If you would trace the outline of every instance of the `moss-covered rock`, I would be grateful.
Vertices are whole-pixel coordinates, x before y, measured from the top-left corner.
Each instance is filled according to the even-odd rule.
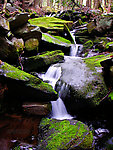
[[[64,24],[67,24],[69,27],[72,26],[73,21],[72,23],[72,21],[68,21],[60,19],[53,17],[38,17],[40,18],[29,19],[30,24],[38,26],[43,30],[43,29],[48,30],[61,30],[61,32],[64,28]]]
[[[40,42],[39,49],[40,52],[44,51],[48,51],[49,48],[49,51],[52,51],[57,49],[62,50],[65,54],[69,54],[71,45],[71,41],[68,40],[60,36],[51,35],[47,33],[42,33],[42,41]]]
[[[38,52],[39,40],[35,38],[32,38],[28,39],[25,43],[25,51],[24,56],[27,55],[25,56],[30,56],[37,55]]]
[[[50,51],[48,51],[39,55],[30,57],[25,59],[24,60],[23,64],[24,70],[28,72],[33,71],[42,71],[46,69],[52,64],[62,61],[64,58],[64,54],[61,50],[57,50],[55,51],[48,52]]]
[[[57,94],[49,84],[45,83],[40,79],[34,76],[16,68],[15,67],[8,64],[4,62],[2,62],[0,66],[0,79],[4,84],[6,83],[8,88],[6,96],[7,97],[7,101],[12,103],[13,104],[13,100],[18,104],[19,102],[19,104],[24,101],[47,101],[56,100],[57,98]],[[12,101],[10,101],[11,99]]]
[[[39,128],[39,138],[38,149],[41,150],[52,150],[69,149],[74,149],[76,150],[81,149],[93,150],[93,137],[92,133],[89,129],[88,126],[79,121],[75,120],[63,120],[63,121],[52,119],[48,119],[46,118],[41,121]]]
[[[107,86],[102,73],[102,68],[100,64],[101,61],[106,59],[110,57],[113,54],[111,53],[112,54],[100,55],[83,59],[81,58],[70,58],[66,57],[65,62],[61,64],[62,74],[60,79],[57,83],[57,90],[58,92],[60,88],[64,82],[67,86],[68,84],[68,89],[69,89],[66,96],[64,98],[62,93],[61,96],[61,97],[64,101],[66,105],[69,112],[75,114],[75,113],[79,113],[90,109],[91,111],[91,108],[94,108],[99,105],[103,97],[105,97],[108,92]]]

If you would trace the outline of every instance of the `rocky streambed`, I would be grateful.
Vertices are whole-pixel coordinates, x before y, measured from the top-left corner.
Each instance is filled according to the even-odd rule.
[[[6,17],[0,16],[0,97],[0,146],[1,150],[18,149],[34,149],[38,150],[47,149],[93,149],[97,150],[104,149],[112,149],[112,139],[113,133],[112,128],[113,122],[111,118],[112,114],[113,102],[112,103],[113,96],[112,89],[113,85],[112,60],[113,55],[112,50],[112,32],[113,22],[112,13],[105,16],[104,14],[98,17],[91,12],[84,13],[79,10],[74,12],[70,11],[58,12],[55,17],[36,17],[32,19],[29,13],[21,12],[20,11],[12,17]],[[69,113],[75,117],[71,120],[63,120],[63,121],[50,118],[51,109],[51,105],[50,101],[57,101],[59,91],[63,86],[61,98],[64,102]],[[48,83],[48,81],[44,81],[39,77],[38,73],[47,72],[48,67],[54,64],[61,67],[61,76],[56,85],[55,90]],[[82,51],[78,49],[77,55],[81,57],[76,58],[67,56],[64,55],[69,55],[72,44],[76,46],[76,42],[83,45]],[[76,36],[75,40],[70,31],[70,29]],[[95,16],[95,20],[92,19]]]

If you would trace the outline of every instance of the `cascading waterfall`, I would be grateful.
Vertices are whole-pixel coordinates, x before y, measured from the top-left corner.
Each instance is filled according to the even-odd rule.
[[[81,44],[72,44],[70,50],[70,56],[78,56],[78,52],[79,53],[82,51],[83,45]]]
[[[61,98],[60,97],[55,101],[51,101],[52,107],[52,118],[58,119],[59,120],[68,119],[72,119],[73,117],[69,114],[68,113],[64,104]],[[50,66],[46,73],[38,76],[40,76],[40,78],[41,78],[45,81],[47,81],[55,90],[55,85],[59,78],[60,78],[61,74],[61,67],[55,65],[51,65],[53,66]],[[59,92],[59,96],[61,96],[61,95],[64,88],[65,90],[64,85],[62,85],[61,90]]]

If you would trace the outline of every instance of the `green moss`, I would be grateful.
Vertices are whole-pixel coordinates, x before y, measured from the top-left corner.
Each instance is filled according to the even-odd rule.
[[[49,29],[62,29],[60,30],[64,29],[64,23],[71,23],[72,25],[72,21],[67,21],[60,19],[52,17],[38,17],[40,18],[30,19],[29,20],[30,24],[35,25],[41,27],[43,27]]]
[[[93,137],[89,131],[87,126],[79,121],[74,121],[74,123],[72,124],[67,120],[59,121],[51,119],[43,119],[41,123],[41,127],[42,125],[43,127],[47,125],[49,125],[49,129],[47,130],[52,131],[53,131],[47,139],[46,141],[47,143],[46,149],[51,150],[63,149],[67,149],[74,146],[76,143],[76,145],[81,143],[81,144],[83,148],[87,148],[91,147],[93,139]],[[88,142],[86,141],[87,139],[88,141]],[[87,136],[88,133],[88,138]],[[83,146],[82,144],[83,141]],[[43,140],[42,141],[43,143]]]
[[[93,43],[91,40],[89,40],[83,44],[84,49],[88,49],[92,48],[94,44]]]
[[[101,66],[100,62],[109,58],[113,55],[113,53],[109,53],[105,55],[104,54],[91,57],[82,59],[85,61],[85,62],[87,66],[88,67],[92,70],[95,70],[95,67],[101,67]]]
[[[108,97],[112,98],[110,99],[113,100],[113,90],[109,95]]]
[[[113,42],[108,42],[105,46],[106,49],[108,49],[111,44],[113,47]]]
[[[38,39],[30,39],[25,42],[25,46],[28,51],[36,49],[38,50],[38,47],[39,43]]]
[[[66,44],[64,43],[68,44],[70,44],[72,43],[68,40],[60,36],[52,36],[48,34],[44,33],[42,33],[42,39],[44,39],[49,42],[51,43],[58,44]]]
[[[16,68],[15,67],[8,64],[4,62],[3,65],[0,65],[0,69],[4,70],[3,71],[3,75],[7,77],[8,78],[14,79],[17,80],[25,81],[26,86],[28,86],[39,89],[45,91],[50,92],[54,92],[56,95],[56,91],[54,91],[52,87],[50,87],[52,86],[48,84],[43,82],[42,80],[30,74]]]

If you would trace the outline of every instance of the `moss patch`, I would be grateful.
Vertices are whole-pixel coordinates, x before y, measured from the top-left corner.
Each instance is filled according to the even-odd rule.
[[[95,67],[101,67],[101,66],[100,62],[109,58],[112,56],[113,56],[113,53],[107,53],[109,54],[104,54],[91,57],[82,59],[85,61],[85,62],[87,66],[88,67],[92,70],[95,70]]]
[[[44,68],[45,66],[45,68],[51,65],[52,64],[56,63],[63,60],[64,58],[64,54],[61,50],[58,50],[54,51],[48,52],[50,51],[48,51],[44,53],[41,53],[40,55],[29,57],[26,61],[25,59],[24,66],[25,71],[39,71],[40,69],[43,70]]]
[[[27,20],[31,23],[30,24],[34,25],[48,29],[58,29],[63,30],[64,29],[64,25],[65,23],[68,24],[72,23],[70,24],[74,23],[71,21],[67,21],[60,19],[52,17],[38,17],[40,18],[31,19]]]
[[[52,36],[46,33],[42,33],[42,39],[47,41],[51,43],[58,44],[71,44],[71,41],[68,40],[60,36]]]
[[[23,71],[16,68],[15,67],[8,64],[4,62],[1,66],[0,64],[0,70],[2,70],[2,73],[1,71],[0,75],[4,76],[8,78],[10,78],[14,80],[16,80],[25,81],[23,82],[27,85],[25,86],[30,86],[30,87],[45,91],[50,92],[54,92],[56,95],[56,91],[53,90],[53,89],[49,84],[45,83],[40,79],[34,76]]]
[[[53,119],[49,119],[45,118],[47,119],[43,119],[41,123],[41,128],[44,129],[46,127],[48,127],[48,133],[45,134],[48,136],[44,137],[44,142],[42,139],[40,145],[42,146],[41,149],[44,146],[45,146],[45,149],[52,150],[63,149],[67,149],[77,147],[78,149],[78,146],[82,147],[84,149],[90,149],[92,147],[93,137],[92,133],[91,132],[86,125],[79,121],[75,120],[66,120],[60,121]],[[43,146],[45,140],[46,145],[44,145]]]

